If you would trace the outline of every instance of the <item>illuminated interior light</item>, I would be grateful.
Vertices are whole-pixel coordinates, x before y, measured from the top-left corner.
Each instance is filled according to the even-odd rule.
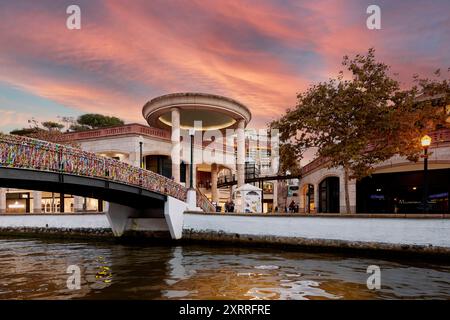
[[[8,208],[15,209],[21,209],[25,208],[25,205],[24,204],[20,204],[16,201],[14,204],[10,204],[9,203]]]

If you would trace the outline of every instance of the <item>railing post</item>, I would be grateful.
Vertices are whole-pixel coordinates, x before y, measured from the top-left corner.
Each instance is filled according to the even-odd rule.
[[[59,164],[58,162],[59,170],[61,172],[63,172],[62,156],[62,150],[60,146],[57,146],[58,150],[58,160]]]
[[[109,164],[109,160],[106,159],[105,162],[105,169],[107,174],[107,178],[110,179],[111,179],[112,174],[110,170]]]

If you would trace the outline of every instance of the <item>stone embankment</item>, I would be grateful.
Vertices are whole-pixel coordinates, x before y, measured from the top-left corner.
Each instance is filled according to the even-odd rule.
[[[430,255],[450,258],[450,219],[448,215],[430,216],[370,215],[316,215],[312,216],[285,214],[264,215],[203,213],[185,212],[184,217],[182,243],[202,242],[209,245],[228,244],[240,246],[277,246],[281,248],[304,250],[317,250],[335,252],[351,251],[366,254],[378,252],[413,255]],[[0,215],[0,235],[70,238],[100,240],[111,240],[115,239],[105,214],[60,215],[37,215]],[[133,240],[160,239],[166,242],[175,243],[168,238],[168,232],[129,230],[124,234],[124,238]]]
[[[69,238],[113,238],[113,234],[111,229],[103,228],[58,228],[36,227],[0,227],[0,235],[32,236],[46,237]]]

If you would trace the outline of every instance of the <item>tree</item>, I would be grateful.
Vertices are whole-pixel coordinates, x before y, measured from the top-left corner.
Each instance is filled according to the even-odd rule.
[[[45,121],[40,123],[33,118],[27,121],[31,126],[29,128],[17,129],[10,132],[10,134],[25,136],[36,139],[57,143],[63,144],[75,147],[80,146],[74,141],[68,141],[65,138],[64,133],[60,132],[63,127],[64,129],[64,125],[60,123],[51,121]]]
[[[17,129],[10,132],[12,134],[21,135],[52,142],[62,143],[74,146],[78,146],[78,144],[73,141],[67,141],[67,140],[61,130],[67,126],[69,126],[69,131],[81,131],[100,128],[115,126],[124,124],[124,121],[116,117],[105,116],[98,114],[82,114],[76,121],[71,117],[62,117],[58,116],[59,122],[51,121],[47,121],[39,122],[33,118],[27,121],[31,126],[28,128]]]
[[[34,128],[24,128],[20,129],[15,129],[11,131],[10,130],[10,134],[24,136],[28,136],[36,132],[36,129]]]
[[[279,150],[279,158],[284,160],[280,162],[280,164],[278,172],[279,174],[286,175],[290,174],[292,175],[296,175],[300,174],[301,170],[297,156],[294,149],[289,146],[291,145],[285,144],[281,144]]]
[[[431,106],[429,102],[417,103],[417,97],[420,89],[424,89],[426,84],[433,88],[440,87],[439,92],[443,91],[437,82],[418,80],[418,85],[409,90],[400,90],[399,82],[389,76],[389,66],[375,60],[375,49],[369,49],[367,55],[357,55],[353,60],[345,55],[342,64],[351,75],[346,79],[343,71],[334,79],[313,85],[305,92],[297,95],[298,100],[295,108],[286,112],[281,118],[271,123],[272,127],[280,130],[280,138],[282,142],[296,158],[300,159],[305,151],[312,147],[318,148],[317,155],[328,159],[328,167],[342,167],[344,172],[345,205],[347,212],[351,213],[349,197],[348,183],[351,178],[359,179],[370,174],[375,164],[382,162],[397,154],[412,159],[417,159],[420,151],[419,141],[422,133],[442,122],[442,110]]]
[[[84,130],[101,128],[122,125],[124,125],[124,121],[116,117],[106,116],[98,114],[84,114],[77,118],[76,124],[74,124],[69,128],[73,131],[79,131]]]
[[[59,131],[64,128],[64,126],[63,124],[52,121],[46,121],[41,123],[42,126],[50,131],[55,130]]]
[[[89,126],[76,124],[72,124],[72,126],[71,124],[69,128],[70,130],[71,131],[83,131],[93,129]]]
[[[298,160],[294,150],[289,145],[285,144],[281,144],[279,148],[279,159],[282,159],[278,169],[278,174],[283,175],[291,175],[295,176],[299,175],[301,171],[300,164]],[[283,180],[276,182],[279,186],[278,194],[273,196],[275,196],[278,198],[280,193],[282,199],[280,200],[284,202],[284,209],[288,206],[287,202],[288,196],[288,180]]]

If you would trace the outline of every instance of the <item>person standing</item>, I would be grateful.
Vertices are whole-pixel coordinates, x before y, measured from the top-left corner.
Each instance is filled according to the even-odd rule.
[[[230,212],[234,212],[235,205],[233,201],[234,200],[230,200]]]

